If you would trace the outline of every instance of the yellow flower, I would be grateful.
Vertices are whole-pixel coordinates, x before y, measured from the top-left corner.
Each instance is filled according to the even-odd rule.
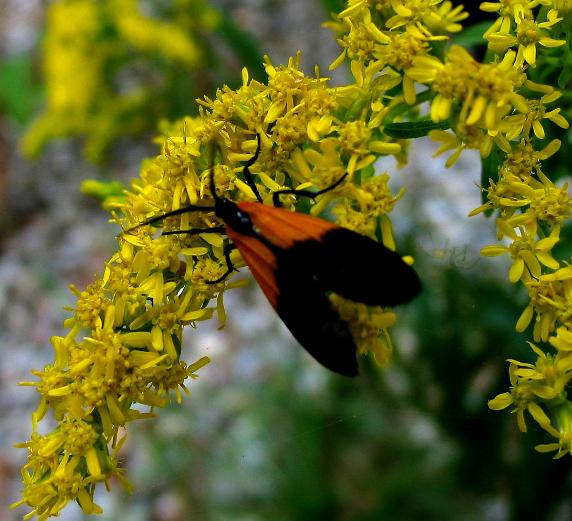
[[[528,343],[538,357],[535,364],[520,362],[513,360],[509,360],[510,364],[509,373],[511,385],[510,391],[498,395],[493,399],[489,401],[489,407],[493,410],[501,410],[513,405],[517,414],[517,422],[522,433],[527,430],[524,414],[527,411],[544,430],[557,437],[559,436],[558,427],[554,427],[549,417],[541,406],[536,402],[540,401],[560,406],[565,388],[572,377],[572,357],[567,353],[558,353],[554,356],[548,355],[532,343]]]
[[[535,341],[549,342],[549,337],[556,327],[560,326],[557,340],[550,339],[551,343],[556,342],[559,346],[561,341],[567,337],[560,327],[572,328],[572,298],[570,297],[572,289],[572,270],[569,265],[555,271],[530,280],[526,284],[529,294],[530,302],[521,315],[517,323],[517,331],[524,331],[535,316],[535,321],[533,333]]]
[[[540,398],[544,400],[551,400],[562,394],[566,385],[572,377],[572,357],[566,352],[558,353],[554,356],[547,354],[532,343],[528,343],[537,356],[535,364],[526,363],[513,360],[509,360],[514,366],[513,371],[517,382],[527,382],[535,384],[534,393]]]
[[[551,269],[558,269],[559,263],[551,256],[550,251],[559,240],[559,229],[555,228],[549,237],[537,241],[525,226],[520,226],[516,229],[509,225],[506,220],[499,218],[497,224],[500,236],[506,236],[513,241],[509,246],[498,245],[482,247],[481,252],[482,256],[497,256],[509,253],[513,259],[513,263],[509,271],[509,279],[513,284],[521,280],[526,283],[531,277],[538,278],[542,273],[541,264]]]
[[[463,114],[461,114],[460,121],[456,126],[453,133],[449,131],[435,130],[430,131],[428,135],[432,140],[442,143],[434,154],[435,157],[452,150],[454,152],[446,159],[445,166],[448,168],[454,165],[459,158],[462,152],[467,149],[476,149],[480,151],[481,157],[486,158],[490,153],[494,145],[504,152],[512,150],[510,144],[504,136],[500,133],[493,136],[476,125],[468,125],[464,122]],[[472,211],[469,215],[476,215]],[[491,205],[487,202],[487,208]]]
[[[195,66],[200,59],[201,52],[197,44],[190,35],[188,31],[171,23],[162,22],[142,15],[135,0],[124,0],[113,3],[114,20],[120,35],[128,43],[138,49],[145,51],[155,51],[159,49],[166,58],[178,60],[191,66]]]
[[[560,107],[547,112],[545,105],[558,99],[562,94],[555,90],[544,95],[538,100],[520,98],[515,100],[514,106],[520,114],[508,116],[503,120],[502,125],[503,130],[509,140],[516,139],[520,134],[527,142],[530,138],[530,130],[532,129],[535,136],[540,139],[544,139],[545,133],[542,123],[542,119],[548,119],[561,128],[566,129],[569,127],[569,123],[560,113]]]
[[[423,23],[427,28],[431,34],[435,35],[458,32],[462,30],[463,26],[459,23],[469,17],[469,12],[463,11],[464,7],[461,5],[453,6],[452,2],[446,1],[441,3],[436,7],[434,6],[423,18]]]
[[[408,69],[408,75],[416,81],[430,84],[436,94],[431,104],[431,119],[436,122],[448,119],[455,103],[461,104],[462,123],[470,127],[477,124],[493,136],[497,134],[503,117],[510,113],[514,104],[520,99],[516,91],[522,86],[526,77],[523,72],[514,67],[515,52],[507,52],[500,63],[480,64],[465,50],[459,46],[453,45],[450,50],[444,63],[431,56],[421,56],[414,59],[412,68]]]
[[[538,44],[550,48],[557,47],[565,44],[566,40],[557,40],[549,37],[544,30],[551,27],[562,19],[557,16],[556,10],[552,9],[548,13],[546,22],[537,22],[529,18],[519,18],[516,22],[516,35],[512,35],[506,32],[491,32],[486,34],[491,49],[496,52],[504,52],[508,49],[518,45],[517,55],[513,66],[521,68],[525,62],[533,67],[536,65],[537,49]]]
[[[330,64],[330,69],[334,69],[341,65],[346,57],[353,61],[357,61],[366,64],[374,57],[374,51],[378,50],[386,44],[390,42],[390,38],[377,26],[372,22],[372,18],[369,9],[365,8],[361,2],[358,2],[338,15],[342,22],[342,26],[337,30],[342,32],[342,36],[337,39],[343,50],[340,55]],[[353,16],[355,10],[359,10],[359,15]]]
[[[473,75],[474,85],[472,107],[465,122],[468,126],[480,122],[490,132],[498,132],[498,127],[502,118],[512,109],[512,105],[519,99],[515,92],[522,84],[525,78],[522,72],[514,67],[515,54],[507,51],[501,62],[484,65]]]
[[[547,5],[551,5],[551,0],[497,0],[497,2],[482,2],[479,7],[485,12],[498,13],[499,17],[484,34],[485,38],[491,33],[498,31],[505,33],[509,32],[513,22],[519,22],[525,19],[533,19],[533,9],[540,4]]]
[[[536,218],[544,219],[552,225],[559,224],[562,220],[562,216],[568,215],[568,196],[562,190],[555,187],[549,182],[540,169],[540,161],[552,156],[560,147],[559,140],[552,140],[543,150],[535,150],[532,145],[523,140],[517,147],[509,148],[504,162],[499,170],[499,181],[495,182],[491,180],[487,189],[488,201],[470,212],[469,216],[473,216],[490,209],[497,208],[504,217],[511,217],[517,209],[530,204],[533,199],[540,212],[527,211],[527,216],[523,217],[517,215],[510,223],[514,226],[521,224],[527,224],[531,229],[537,226]],[[533,178],[536,173],[542,182]],[[495,139],[495,144],[500,142]]]
[[[537,174],[540,180],[530,177],[523,181],[518,177],[508,172],[508,168],[501,169],[502,175],[498,183],[491,181],[488,190],[488,207],[494,207],[500,210],[507,224],[513,228],[524,225],[531,231],[537,229],[539,223],[548,225],[554,228],[559,227],[570,215],[572,204],[568,191],[568,183],[564,184],[562,188],[558,188],[539,170]],[[518,208],[523,213],[514,213]]]
[[[459,11],[462,11],[462,7],[452,13],[452,4],[448,2],[441,6],[440,11],[434,8],[436,5],[441,4],[442,0],[400,0],[390,2],[395,14],[386,21],[386,27],[392,30],[403,27],[412,34],[429,36],[431,35],[428,29],[424,24],[427,19],[432,20],[435,26],[441,29],[443,28],[443,18],[449,17],[453,20],[459,20],[458,15]],[[457,25],[452,25],[452,29],[457,29]]]
[[[541,407],[537,402],[538,397],[537,390],[542,394],[543,386],[532,380],[524,380],[520,381],[516,374],[519,366],[511,362],[509,370],[511,384],[511,388],[509,392],[501,393],[489,401],[488,405],[491,410],[502,410],[512,405],[514,411],[517,415],[517,424],[522,433],[527,431],[525,413],[528,412],[537,423],[545,429],[550,428],[550,419]]]
[[[428,55],[418,57],[414,59],[413,64],[408,73],[411,78],[422,83],[433,84],[436,95],[431,104],[431,120],[440,121],[447,119],[450,115],[454,100],[465,98],[468,93],[468,84],[462,79],[470,77],[478,65],[465,50],[458,46],[453,46],[449,52],[447,60],[444,64],[438,58]]]

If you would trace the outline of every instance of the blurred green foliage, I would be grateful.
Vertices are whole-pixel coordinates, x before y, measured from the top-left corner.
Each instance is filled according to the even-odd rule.
[[[120,138],[127,136],[140,136],[157,131],[158,122],[163,119],[175,120],[186,115],[198,115],[195,99],[213,91],[224,84],[234,87],[241,82],[241,67],[248,67],[251,77],[265,79],[261,50],[255,38],[237,25],[229,14],[206,0],[178,0],[174,2],[143,2],[139,0],[103,0],[99,2],[88,0],[58,0],[47,5],[45,34],[42,41],[41,58],[45,95],[44,110],[29,127],[22,141],[22,149],[27,156],[36,158],[53,139],[80,137],[85,141],[84,154],[91,163],[104,163],[110,146]]]
[[[31,56],[27,54],[23,54],[0,59],[0,113],[3,113],[9,120],[18,125],[22,126],[28,123],[30,119],[38,109],[41,101],[41,87],[33,82],[33,65]]]
[[[322,3],[326,11],[326,12],[333,13],[338,13],[342,11],[346,6],[346,1],[344,0],[322,0]]]

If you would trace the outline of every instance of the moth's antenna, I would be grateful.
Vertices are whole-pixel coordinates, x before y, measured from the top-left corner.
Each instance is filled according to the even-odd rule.
[[[214,162],[215,156],[215,145],[211,145],[211,159],[210,163],[211,163],[209,171],[209,180],[210,190],[215,203],[219,202],[222,198],[218,196],[216,191],[215,178],[215,166]]]
[[[262,204],[263,200],[254,181],[253,175],[250,170],[250,166],[252,166],[258,159],[261,148],[261,139],[260,134],[256,133],[257,145],[255,154],[248,160],[243,169],[243,173],[245,180],[250,187],[253,191],[258,201]]]
[[[246,182],[252,190],[258,201],[262,204],[263,200],[254,181],[252,174],[249,167],[253,165],[258,159],[261,148],[261,139],[259,133],[256,134],[257,146],[254,155],[246,162],[243,168],[243,174]],[[210,185],[210,189],[215,202],[219,201],[222,199],[216,192],[215,179],[215,174],[214,170],[215,166],[214,162],[215,156],[215,148],[213,144],[211,151]]]
[[[210,207],[193,205],[188,205],[178,209],[168,212],[154,216],[124,231],[123,234],[128,234],[141,227],[147,225],[155,223],[167,218],[195,211],[200,212],[205,212],[214,211],[214,207]]]

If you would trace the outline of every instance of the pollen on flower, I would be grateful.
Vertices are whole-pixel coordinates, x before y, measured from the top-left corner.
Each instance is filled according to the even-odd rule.
[[[538,151],[534,150],[531,144],[522,141],[519,146],[515,147],[511,153],[507,155],[504,163],[502,169],[516,176],[525,181],[529,179],[531,175],[538,168],[540,159]]]
[[[99,436],[99,434],[94,430],[93,425],[81,419],[68,417],[60,424],[61,434],[64,440],[64,449],[71,454],[80,455],[84,455],[92,448]]]
[[[340,39],[338,41],[347,54],[348,58],[351,60],[367,61],[369,59],[373,58],[376,42],[371,37],[369,32],[365,26],[361,24],[356,26],[351,21],[347,22],[349,29],[348,33]]]
[[[74,312],[75,318],[81,326],[87,329],[93,327],[101,327],[101,318],[105,313],[105,309],[110,303],[104,296],[101,291],[101,285],[99,281],[89,285],[84,291],[79,291],[75,286],[71,286],[71,288],[78,298]]]
[[[269,75],[268,90],[268,94],[273,101],[275,107],[283,103],[283,107],[281,111],[273,109],[272,104],[268,111],[276,110],[276,114],[271,118],[273,122],[279,117],[284,110],[290,110],[294,108],[294,100],[299,97],[304,97],[305,92],[309,89],[312,80],[308,78],[299,70],[300,62],[300,56],[295,59],[290,59],[288,66],[275,67],[268,63],[266,68]]]
[[[420,57],[414,61],[414,67],[409,71],[409,75],[418,80],[424,82],[435,82],[434,88],[437,93],[448,99],[455,99],[464,100],[470,92],[472,85],[471,80],[479,70],[479,65],[470,54],[459,46],[453,46],[448,53],[446,61],[444,64],[437,59],[429,57]]]
[[[276,153],[279,158],[283,160],[287,159],[296,147],[306,141],[307,137],[307,128],[309,121],[305,114],[293,113],[279,119],[274,128],[274,134],[278,147]]]
[[[188,377],[193,375],[193,365],[190,366],[181,361],[167,368],[162,371],[155,374],[152,380],[156,388],[159,395],[162,395],[170,391],[174,391],[178,404],[182,401],[181,389],[187,396],[189,392],[184,383]]]
[[[570,196],[568,192],[568,185],[567,183],[561,188],[553,187],[548,187],[544,190],[538,190],[538,197],[531,200],[530,205],[531,209],[536,215],[538,219],[544,221],[551,226],[555,227],[560,225],[569,218],[571,210],[571,205]]]
[[[367,153],[368,149],[367,144],[370,137],[371,131],[368,129],[363,121],[353,121],[347,123],[339,129],[339,133],[340,145],[343,151],[350,154],[358,154]]]
[[[398,70],[406,70],[412,66],[415,57],[422,55],[426,52],[428,45],[426,38],[421,39],[407,32],[391,34],[390,39],[387,45],[379,46],[375,54],[376,58],[388,65],[393,67]]]

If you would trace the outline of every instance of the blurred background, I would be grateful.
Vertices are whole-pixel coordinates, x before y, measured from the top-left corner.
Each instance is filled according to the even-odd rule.
[[[531,359],[525,336],[514,333],[514,325],[526,302],[525,296],[506,282],[507,259],[479,259],[479,248],[496,242],[491,219],[465,216],[481,203],[479,157],[467,153],[453,170],[445,170],[441,160],[427,160],[437,147],[420,139],[411,148],[411,164],[400,170],[392,159],[377,165],[391,175],[393,191],[408,188],[393,215],[399,252],[414,255],[425,288],[421,297],[400,311],[394,333],[395,354],[391,366],[382,371],[367,359],[361,360],[361,377],[352,380],[328,373],[295,344],[254,283],[227,296],[228,323],[224,331],[205,323],[186,335],[185,359],[209,355],[213,360],[189,386],[192,394],[184,403],[158,411],[156,420],[130,424],[124,464],[136,491],[130,496],[118,486],[95,497],[104,510],[101,520],[225,521],[524,520],[572,520],[571,488],[568,459],[555,461],[534,451],[534,445],[547,440],[532,421],[527,435],[519,434],[513,415],[488,411],[486,401],[509,387],[506,358]],[[16,386],[53,359],[49,337],[63,333],[64,306],[74,305],[68,284],[84,289],[114,251],[116,230],[97,201],[79,193],[84,179],[126,182],[137,174],[140,162],[158,152],[153,140],[166,120],[196,113],[195,97],[213,94],[218,86],[239,84],[241,67],[247,65],[252,75],[264,81],[261,59],[266,52],[277,65],[301,48],[307,73],[318,63],[324,75],[339,51],[329,30],[320,26],[342,3],[336,0],[217,0],[79,1],[0,0],[0,521],[19,520],[26,510],[9,511],[6,506],[20,497],[19,470],[27,455],[12,444],[28,439],[38,395],[30,388]],[[66,521],[88,519],[71,503],[60,516]],[[123,12],[135,17],[144,30],[117,26]],[[89,48],[93,32],[105,35],[102,45]],[[333,82],[350,81],[346,70],[337,70]],[[479,22],[476,11],[467,25]],[[101,74],[90,79],[88,70]]]

